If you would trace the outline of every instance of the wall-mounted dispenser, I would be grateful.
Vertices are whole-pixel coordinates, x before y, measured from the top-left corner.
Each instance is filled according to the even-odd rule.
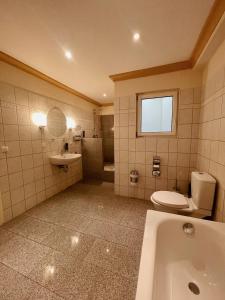
[[[78,130],[80,131],[76,131],[75,135],[73,136],[73,140],[74,142],[79,141],[81,141],[84,137],[85,139],[85,131],[83,130]]]
[[[153,166],[152,175],[158,177],[160,176],[160,157],[158,156],[154,156],[153,159]]]
[[[73,136],[73,140],[74,142],[79,141],[81,141],[82,137],[82,135],[81,134],[77,134]]]
[[[130,184],[133,185],[137,185],[139,176],[139,174],[137,170],[132,170],[130,173]]]

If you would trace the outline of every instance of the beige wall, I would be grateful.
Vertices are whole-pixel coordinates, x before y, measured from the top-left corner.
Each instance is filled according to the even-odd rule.
[[[225,41],[224,41],[210,60],[204,71],[203,78],[203,92],[201,108],[198,153],[197,165],[199,170],[208,172],[216,178],[217,182],[216,208],[215,215],[216,220],[225,222],[225,204],[224,200],[225,180]]]
[[[185,89],[192,87],[198,87],[201,85],[202,77],[202,73],[199,71],[186,70],[184,71],[174,72],[165,74],[157,75],[128,80],[116,82],[115,87],[115,93],[117,97],[126,96],[147,91],[159,90],[166,89],[176,88]]]
[[[71,117],[75,120],[76,124],[81,126],[86,133],[86,137],[93,136],[93,109],[95,106],[85,101],[32,76],[4,63],[0,63],[0,147],[5,145],[9,147],[9,152],[6,154],[1,152],[0,148],[0,188],[3,204],[4,221],[7,221],[71,185],[82,178],[82,167],[81,160],[76,162],[70,166],[67,173],[50,164],[48,157],[59,152],[65,142],[69,143],[71,152],[81,152],[80,142],[73,143],[72,137],[75,131],[66,130],[65,134],[61,138],[56,138],[50,135],[46,127],[43,133],[37,126],[32,123],[31,117],[33,112],[40,111],[46,113],[53,107],[57,107],[61,109],[65,116]]]
[[[211,58],[202,73],[197,71],[185,71],[149,77],[123,81],[116,83],[116,99],[114,104],[115,116],[115,159],[116,163],[115,182],[115,190],[117,194],[133,196],[139,198],[144,198],[148,200],[152,192],[159,189],[172,189],[176,180],[181,191],[186,192],[191,170],[196,168],[200,171],[206,171],[215,177],[217,181],[217,190],[215,200],[215,219],[225,222],[225,54],[225,40]],[[180,91],[178,122],[178,134],[176,138],[154,137],[137,138],[135,133],[136,127],[136,93],[148,91],[160,90],[179,87]],[[160,179],[151,177],[152,167],[151,163],[153,154],[158,154],[162,161],[162,175]],[[129,173],[135,167],[140,173],[140,182],[136,188],[129,186]]]
[[[115,88],[117,97],[114,103],[115,121],[114,119],[115,133],[115,192],[121,195],[134,197],[149,200],[153,191],[158,190],[171,190],[177,185],[181,192],[186,193],[188,189],[188,184],[191,171],[196,167],[197,146],[200,100],[201,72],[188,70],[172,73],[118,82]],[[177,137],[136,137],[136,93],[141,92],[146,92],[158,90],[170,89],[173,88],[179,88],[178,120]],[[157,154],[161,157],[161,176],[158,178],[152,177],[152,157]],[[134,168],[138,170],[140,175],[138,186],[134,188],[129,183],[129,172]]]
[[[111,106],[104,106],[100,108],[100,115],[113,115],[114,114],[114,110],[113,105],[109,105]]]
[[[96,106],[80,98],[53,85],[43,80],[38,79],[38,78],[10,65],[0,61],[0,81],[5,82],[24,89],[29,89],[29,90],[39,94],[44,95],[48,97],[60,100],[62,102],[78,107],[82,108],[82,110],[88,110],[96,108]]]

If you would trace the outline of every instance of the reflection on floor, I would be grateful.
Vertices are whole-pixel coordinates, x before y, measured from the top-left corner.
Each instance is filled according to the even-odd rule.
[[[114,172],[115,170],[114,163],[104,163],[104,167],[103,180],[109,182],[114,182]]]
[[[104,171],[113,171],[114,173],[115,169],[114,163],[109,164],[111,163],[105,163],[104,166]]]
[[[135,299],[135,295],[146,210],[150,208],[150,203],[141,201],[114,196],[112,183],[95,184],[79,183],[30,210],[0,228],[0,299],[52,299],[80,299],[105,299],[110,300]]]

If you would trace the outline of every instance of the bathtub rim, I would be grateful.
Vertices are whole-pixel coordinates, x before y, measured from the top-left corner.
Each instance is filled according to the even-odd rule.
[[[176,220],[180,223],[190,222],[194,224],[204,224],[211,227],[220,233],[224,235],[225,240],[225,223],[218,222],[195,218],[188,216],[179,215],[163,212],[151,210],[147,211],[143,240],[139,270],[138,281],[136,293],[136,300],[152,300],[153,298],[154,277],[155,269],[156,248],[157,242],[157,232],[160,225],[166,221],[172,220]]]

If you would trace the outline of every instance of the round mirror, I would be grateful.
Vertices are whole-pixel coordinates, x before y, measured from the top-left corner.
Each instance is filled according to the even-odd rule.
[[[59,137],[63,135],[65,133],[66,129],[66,118],[62,111],[59,108],[55,107],[49,111],[49,112],[47,116],[47,126],[49,133],[55,137]]]

